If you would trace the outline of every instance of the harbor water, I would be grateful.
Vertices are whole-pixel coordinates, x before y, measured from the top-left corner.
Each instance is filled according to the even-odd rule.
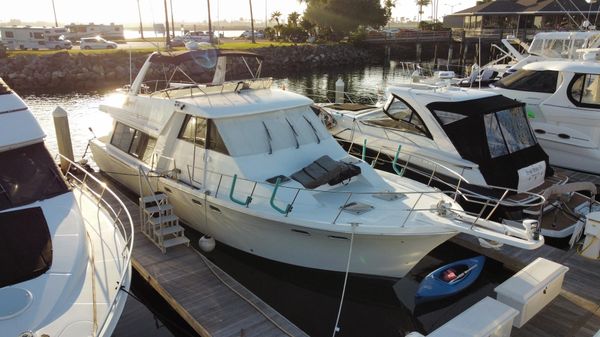
[[[448,262],[477,255],[450,243],[445,243],[436,249],[419,263],[405,279],[399,280],[353,276],[349,278],[336,336],[402,336],[411,331],[430,332],[485,296],[493,296],[493,288],[512,274],[499,263],[489,259],[478,281],[462,295],[431,304],[426,307],[415,306],[413,299],[419,281],[431,271]],[[217,249],[206,255],[216,264],[311,336],[332,336],[334,329],[344,282],[344,274],[306,269],[266,260],[217,244]],[[103,101],[113,99],[115,87],[102,92],[83,92],[49,96],[20,93],[39,121],[47,135],[46,143],[52,153],[56,155],[57,147],[51,114],[57,105],[68,111],[76,161],[83,157],[92,159],[86,150],[89,138],[106,134],[111,126],[110,118],[98,110]],[[408,81],[406,69],[393,62],[387,67],[376,66],[354,69],[338,69],[325,72],[293,75],[286,78],[275,79],[275,86],[310,96],[318,100],[333,99],[336,80],[341,76],[346,84],[346,89],[351,95],[376,101],[386,86]],[[143,280],[136,278],[132,288],[137,297],[152,310],[175,336],[189,336],[193,333],[169,308],[167,304],[159,301],[156,294],[142,284]],[[148,334],[149,331],[165,328],[151,319],[141,323],[148,326],[138,326],[139,330],[115,336],[165,336],[170,334]],[[189,229],[185,232],[194,244],[198,241],[200,234]]]

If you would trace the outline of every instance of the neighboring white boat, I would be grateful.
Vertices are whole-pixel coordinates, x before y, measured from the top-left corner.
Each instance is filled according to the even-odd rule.
[[[124,205],[120,203],[121,209],[112,209],[105,198],[116,198],[112,192],[84,170],[71,163],[67,175],[63,176],[44,145],[44,133],[24,102],[0,80],[0,331],[2,336],[51,337],[111,336],[128,296],[121,288],[128,290],[131,278],[131,250],[133,243],[133,229],[131,219]]]
[[[593,61],[545,61],[528,64],[514,74],[499,81],[489,90],[526,103],[527,114],[533,129],[540,143],[549,156],[550,164],[575,170],[600,174],[600,168],[598,164],[600,157],[600,63]]]
[[[600,47],[600,31],[592,30],[587,31],[571,31],[541,32],[536,34],[524,55],[520,54],[514,50],[509,49],[510,55],[515,55],[514,62],[506,71],[503,75],[508,75],[522,68],[526,65],[534,62],[547,61],[570,60],[574,61],[578,60],[582,60],[583,54],[578,50],[585,49],[596,48]]]
[[[440,191],[406,178],[372,169],[370,165],[347,154],[327,131],[311,108],[313,102],[304,96],[271,88],[272,79],[259,79],[261,60],[259,56],[249,52],[193,50],[170,55],[152,54],[141,69],[132,86],[110,105],[99,107],[114,118],[113,131],[107,136],[92,140],[90,146],[96,162],[101,169],[134,191],[166,193],[175,213],[193,228],[237,249],[268,259],[310,268],[401,278],[428,252],[460,231],[487,239],[532,250],[543,244],[543,237],[538,238],[531,227],[516,229],[467,214],[455,201]],[[154,66],[167,71],[168,82],[144,80]],[[252,69],[250,79],[229,81],[225,75],[236,69]],[[148,177],[149,184],[140,185],[139,169]]]
[[[328,131],[348,148],[350,144],[362,147],[364,142],[379,160],[390,163],[396,156],[399,166],[408,165],[428,173],[434,171],[455,187],[462,179],[463,188],[469,189],[466,184],[471,184],[475,190],[489,189],[488,196],[504,194],[504,189],[513,190],[510,194],[535,190],[550,178],[550,184],[557,182],[548,163],[548,157],[537,142],[533,132],[528,125],[524,104],[491,92],[452,87],[440,87],[414,84],[388,88],[385,102],[380,105],[338,104],[318,104],[331,120]],[[400,145],[402,150],[395,156]]]
[[[384,103],[368,105],[350,103],[342,104],[326,103],[318,105],[320,114],[330,132],[349,152],[372,162],[373,166],[390,171],[403,171],[405,175],[424,182],[432,182],[442,189],[460,189],[463,193],[459,200],[464,208],[474,211],[485,211],[491,209],[486,203],[499,204],[493,218],[510,223],[528,218],[541,219],[542,235],[561,238],[571,236],[582,223],[592,204],[595,211],[599,205],[583,195],[571,193],[579,190],[596,191],[587,185],[578,184],[565,186],[569,178],[554,173],[548,162],[548,157],[537,141],[533,131],[529,125],[523,103],[505,97],[493,92],[451,87],[438,87],[412,84],[388,89]],[[546,193],[549,188],[556,194],[571,195],[559,200]],[[544,203],[543,211],[536,207]]]

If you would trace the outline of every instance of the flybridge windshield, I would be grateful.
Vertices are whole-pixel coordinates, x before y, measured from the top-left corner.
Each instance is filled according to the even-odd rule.
[[[50,155],[42,143],[36,144],[3,152],[0,152],[0,192],[0,211],[22,205],[49,198],[68,192],[68,188]]]
[[[144,82],[148,91],[152,92],[165,89],[180,88],[185,86],[202,84],[211,85],[219,85],[223,83],[245,79],[255,79],[259,77],[262,63],[260,56],[254,53],[246,52],[223,51],[211,49],[205,50],[195,50],[172,54],[155,54],[150,58],[151,66],[145,77]]]

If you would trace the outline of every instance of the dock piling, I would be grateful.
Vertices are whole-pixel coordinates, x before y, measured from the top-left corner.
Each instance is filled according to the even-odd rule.
[[[70,160],[74,162],[74,157],[72,145],[67,111],[58,105],[52,113],[53,118],[57,141],[58,149],[60,154]],[[65,173],[69,165],[67,160],[61,157],[60,162],[61,170]]]

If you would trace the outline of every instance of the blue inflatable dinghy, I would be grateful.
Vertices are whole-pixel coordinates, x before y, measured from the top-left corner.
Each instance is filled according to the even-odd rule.
[[[420,284],[415,297],[418,302],[430,301],[444,298],[458,293],[462,291],[472,284],[479,276],[483,268],[485,261],[485,256],[477,256],[472,258],[456,261],[443,266],[435,270],[426,276]]]

